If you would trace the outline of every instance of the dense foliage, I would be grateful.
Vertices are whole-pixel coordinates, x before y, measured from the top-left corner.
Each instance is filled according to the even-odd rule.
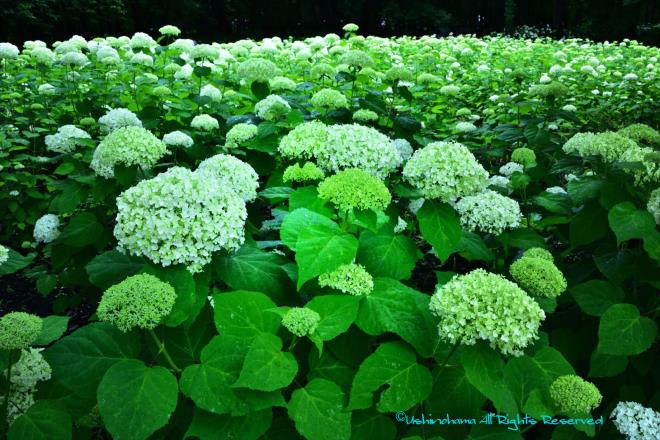
[[[89,40],[76,36],[51,48],[40,42],[0,43],[0,265],[4,313],[0,319],[1,427],[11,438],[299,438],[316,439],[473,438],[614,438],[620,433],[632,439],[657,438],[660,419],[657,330],[660,247],[660,163],[658,50],[632,41],[598,44],[584,40],[455,37],[385,38],[359,36],[357,25],[346,25],[344,34],[285,41],[278,38],[200,45],[178,37],[178,28],[165,26],[157,40],[146,34]],[[481,420],[488,412],[536,417],[604,418],[603,425],[522,425],[516,430],[488,424],[415,425],[412,416]],[[48,300],[48,313],[30,308],[34,295]]]

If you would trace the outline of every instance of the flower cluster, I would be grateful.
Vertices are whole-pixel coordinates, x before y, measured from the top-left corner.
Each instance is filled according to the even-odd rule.
[[[510,268],[510,273],[515,282],[522,288],[532,295],[550,298],[554,298],[560,295],[567,287],[567,282],[561,271],[556,267],[552,260],[545,258],[538,258],[531,256],[525,255],[513,263]]]
[[[536,163],[536,157],[535,152],[531,149],[524,147],[514,149],[511,155],[511,161],[522,165],[526,168]]]
[[[200,97],[207,97],[213,102],[220,102],[222,99],[222,92],[214,86],[210,84],[207,84],[201,88],[200,93]]]
[[[163,35],[170,36],[178,36],[181,32],[181,31],[177,26],[171,25],[166,25],[159,28],[159,32]]]
[[[43,324],[42,319],[37,316],[23,312],[11,312],[0,318],[0,350],[15,350],[27,348],[38,336],[42,330]]]
[[[325,111],[348,107],[348,101],[345,95],[339,91],[334,89],[326,88],[318,91],[311,97],[310,101],[314,108],[320,111]]]
[[[164,142],[159,139],[146,129],[134,126],[128,126],[114,130],[99,144],[94,153],[90,166],[98,175],[107,178],[114,178],[114,166],[119,164],[130,166],[138,165],[144,169],[151,169],[167,152],[167,148]]]
[[[372,276],[368,273],[362,265],[356,264],[346,264],[340,266],[333,271],[319,275],[318,282],[321,287],[329,287],[351,295],[359,296],[364,295],[369,295],[373,290],[374,284]]]
[[[191,58],[195,60],[204,60],[202,59],[210,60],[214,60],[218,57],[220,52],[219,49],[209,44],[197,44],[191,49],[190,54]]]
[[[326,178],[318,186],[318,194],[320,198],[332,202],[340,211],[348,211],[354,209],[364,210],[369,209],[380,211],[385,210],[391,201],[391,195],[389,191],[382,181],[368,173],[360,169],[346,169]]]
[[[524,172],[524,168],[521,164],[514,162],[509,162],[499,168],[499,173],[503,175],[503,176],[510,177],[515,173],[517,172],[522,173]]]
[[[522,257],[536,258],[546,260],[554,263],[554,258],[552,254],[548,250],[541,248],[537,247],[533,247],[528,249],[524,251]]]
[[[468,149],[461,144],[454,142],[433,142],[421,149],[417,150],[407,162],[403,170],[403,176],[415,187],[421,190],[425,197],[431,199],[439,199],[445,201],[451,201],[463,196],[474,194],[483,190],[488,184],[488,174]]]
[[[411,71],[405,67],[401,66],[394,66],[390,68],[385,72],[385,79],[390,82],[396,82],[400,81],[409,82],[413,80],[413,75]]]
[[[315,311],[311,309],[303,307],[293,307],[286,312],[281,321],[283,326],[296,336],[301,337],[313,334],[316,330],[321,319],[320,315]]]
[[[21,355],[17,362],[11,366],[11,375],[8,400],[7,422],[11,424],[21,415],[25,413],[35,402],[34,395],[37,383],[51,379],[52,369],[41,354],[42,349],[29,348],[21,350]],[[6,396],[0,396],[0,399],[4,400]],[[2,376],[6,376],[6,369]]]
[[[464,121],[459,121],[458,123],[457,121],[455,128],[457,132],[462,133],[469,133],[473,132],[477,130],[477,128],[472,122]]]
[[[651,408],[647,408],[636,402],[629,401],[627,402],[619,402],[611,413],[610,417],[618,430],[622,434],[629,440],[660,440],[660,412],[655,411]]]
[[[519,227],[522,216],[519,205],[517,201],[491,190],[486,190],[482,192],[474,195],[464,197],[456,203],[455,207],[460,216],[461,225],[471,231],[479,231],[492,234],[497,235],[505,230]]]
[[[656,147],[660,145],[660,133],[653,128],[647,125],[637,123],[639,124],[633,124],[621,129],[617,132],[618,134],[634,141],[637,143],[652,147]]]
[[[54,214],[45,214],[36,221],[34,227],[33,236],[38,243],[49,243],[53,241],[58,237],[60,233],[59,229],[60,223],[59,217]]]
[[[371,110],[365,109],[360,109],[353,113],[352,117],[354,121],[359,122],[373,122],[378,120],[379,118],[378,114]]]
[[[169,133],[168,133],[163,136],[163,141],[167,146],[188,148],[192,147],[194,143],[193,139],[188,135],[180,131],[174,131]]]
[[[647,203],[647,211],[653,215],[656,223],[660,225],[660,188],[657,188],[651,192],[649,199]]]
[[[286,168],[283,174],[283,182],[303,182],[322,180],[325,176],[322,170],[317,167],[313,162],[306,162],[302,167],[297,163]]]
[[[185,264],[192,273],[197,272],[210,261],[213,252],[223,249],[234,250],[240,247],[244,240],[244,226],[247,216],[244,202],[235,192],[218,186],[216,179],[209,179],[180,167],[174,167],[152,179],[142,181],[117,197],[118,212],[114,234],[118,241],[120,250],[125,250],[134,255],[142,255],[163,266],[180,263]]]
[[[558,412],[564,415],[574,417],[587,415],[601,403],[602,396],[597,387],[592,383],[587,381],[576,375],[564,375],[555,379],[549,387],[549,394]]]
[[[111,132],[120,128],[132,126],[142,127],[142,123],[134,113],[127,109],[124,108],[110,109],[105,115],[99,118],[98,122],[104,127],[107,132]]]
[[[279,119],[288,114],[291,109],[290,105],[285,99],[278,95],[270,95],[255,104],[255,113],[260,119],[271,121]]]
[[[441,338],[452,343],[472,345],[479,339],[488,341],[491,347],[500,351],[504,354],[521,355],[523,349],[538,338],[538,328],[545,315],[536,302],[514,283],[499,275],[493,274],[481,269],[477,269],[467,274],[455,277],[447,283],[437,287],[429,305],[431,312],[440,318],[439,333]]]
[[[149,48],[156,45],[156,43],[152,37],[145,33],[141,32],[136,32],[130,39],[129,45],[132,49],[136,49]]]
[[[285,157],[292,158],[309,159],[315,156],[316,152],[327,140],[329,132],[328,126],[318,121],[313,121],[298,125],[280,140],[278,148],[279,152]]]
[[[18,48],[14,45],[10,43],[2,42],[0,45],[0,59],[13,59],[17,58],[20,52]]]
[[[636,145],[622,153],[619,160],[623,162],[637,162],[641,164],[641,168],[635,168],[628,171],[634,176],[636,184],[653,183],[660,181],[660,163],[655,159],[656,151],[649,147],[640,147]]]
[[[226,139],[225,143],[227,147],[231,148],[235,148],[257,136],[258,132],[258,128],[256,125],[245,123],[240,123],[235,125],[228,131],[226,135]]]
[[[564,144],[563,149],[566,153],[572,154],[576,154],[582,157],[589,156],[600,156],[605,162],[613,162],[618,160],[627,150],[637,148],[637,144],[632,140],[613,132],[605,132],[596,134],[587,132],[585,133],[577,133]]]
[[[112,286],[105,291],[98,306],[97,313],[100,320],[111,323],[123,332],[127,332],[135,328],[148,329],[154,329],[170,313],[175,302],[176,296],[175,289],[169,284],[150,274],[139,274],[127,278],[118,284]]]
[[[9,257],[9,249],[3,245],[0,245],[0,266],[1,266],[6,262],[8,261]]]
[[[273,62],[262,58],[251,58],[239,64],[237,72],[239,77],[249,83],[251,83],[255,81],[267,83],[272,78],[280,75],[281,71]]]
[[[369,54],[363,51],[359,50],[350,50],[343,54],[339,60],[340,64],[344,64],[352,67],[358,69],[366,67],[370,67],[374,65],[374,61]]]
[[[245,201],[253,201],[257,195],[258,181],[259,177],[255,170],[247,163],[233,156],[224,154],[218,154],[205,160],[200,163],[195,173],[206,178],[215,179],[218,188],[229,189],[233,191]]]
[[[279,76],[269,80],[269,84],[270,88],[274,91],[291,91],[295,90],[297,86],[296,82],[289,78],[284,76]]]
[[[201,114],[194,117],[191,122],[191,128],[192,128],[204,131],[212,131],[219,128],[219,124],[218,120],[211,116],[207,114]]]
[[[58,128],[56,134],[45,136],[45,143],[48,150],[64,154],[73,152],[78,144],[78,139],[91,139],[91,136],[87,132],[72,125],[65,125]]]

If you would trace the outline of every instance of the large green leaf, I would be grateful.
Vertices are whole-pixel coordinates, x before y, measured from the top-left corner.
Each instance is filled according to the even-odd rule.
[[[371,407],[373,403],[373,393],[386,384],[387,388],[382,393],[376,407],[381,412],[405,411],[422,401],[431,393],[432,379],[430,372],[424,367],[418,364],[414,352],[404,344],[399,342],[382,343],[371,356],[363,362],[354,378],[351,391],[349,409],[365,409]]]
[[[585,245],[593,242],[608,234],[608,227],[606,219],[606,212],[598,204],[587,204],[578,214],[574,216],[569,226],[569,232],[570,242],[573,247]]]
[[[145,262],[140,258],[126,255],[116,250],[112,250],[101,254],[95,257],[85,268],[89,276],[90,282],[101,289],[106,289],[111,286],[120,282],[124,279],[139,272],[142,268]]]
[[[8,259],[4,263],[0,264],[0,276],[14,273],[28,266],[34,259],[37,255],[36,253],[32,253],[26,256],[24,256],[10,248],[8,248]]]
[[[75,247],[80,247],[94,243],[104,234],[104,228],[98,221],[95,215],[87,212],[83,212],[72,217],[69,222],[62,231],[57,240],[60,243]]]
[[[624,292],[619,288],[604,280],[591,280],[571,287],[570,291],[580,308],[587,314],[594,316],[601,316],[608,308],[614,304],[620,303],[624,298]]]
[[[296,245],[296,260],[299,269],[297,285],[298,289],[307,281],[323,273],[332,271],[341,265],[351,263],[356,256],[358,241],[351,235],[331,227],[323,225],[313,225],[304,228],[300,231]]]
[[[655,322],[647,317],[640,316],[640,312],[636,306],[631,304],[616,304],[609,307],[601,317],[598,334],[599,338],[598,351],[603,354],[626,356],[639,354],[649,349],[655,340],[657,333],[657,326]]]
[[[638,209],[630,202],[624,202],[618,204],[611,208],[608,214],[608,218],[610,227],[614,232],[617,238],[618,243],[626,241],[630,239],[641,239],[655,231],[655,222],[652,214],[645,210]]]
[[[196,294],[196,286],[195,281],[191,273],[183,265],[171,266],[165,268],[149,264],[144,267],[144,272],[155,276],[161,280],[169,284],[175,289],[176,295],[176,300],[171,312],[164,320],[165,325],[176,327],[190,318],[196,316],[203,304],[197,301]]]
[[[352,422],[351,440],[370,440],[374,439],[383,440],[395,440],[397,431],[391,416],[384,415],[372,410],[368,411],[361,411],[353,413]]]
[[[215,323],[219,333],[226,336],[245,341],[244,344],[249,344],[256,337],[263,333],[276,333],[281,322],[277,315],[267,311],[276,307],[270,298],[263,293],[244,291],[213,294],[215,317]],[[246,351],[247,347],[243,345],[241,349]]]
[[[624,356],[609,355],[600,353],[598,350],[594,350],[591,357],[589,375],[591,377],[610,377],[615,376],[624,372],[628,364],[628,358]]]
[[[447,204],[426,200],[417,213],[421,234],[433,247],[439,259],[444,262],[455,249],[461,238],[461,229],[458,217],[453,209]]]
[[[42,322],[43,324],[41,332],[35,341],[33,341],[32,345],[43,346],[47,345],[60,338],[68,328],[69,316],[60,316],[52,315],[47,317],[43,318]]]
[[[387,277],[395,279],[408,279],[417,261],[423,256],[416,246],[413,240],[404,235],[396,234],[381,230],[378,234],[368,231],[363,232],[360,236],[357,258],[358,262],[363,265],[372,276],[379,277]]]
[[[428,307],[430,296],[421,293],[395,280],[384,278],[375,278],[374,283],[374,289],[372,293],[364,298],[361,304],[356,321],[356,325],[365,332],[371,335],[378,335],[388,332],[396,333],[409,343],[424,357],[431,357],[436,346],[438,338],[436,320],[431,314]]]
[[[317,296],[307,303],[306,307],[315,311],[322,317],[316,330],[321,339],[325,341],[330,340],[347,331],[356,318],[361,298],[348,295],[324,295]]]
[[[35,403],[22,415],[15,420],[11,426],[7,434],[7,440],[67,440],[72,438],[72,426],[71,417],[59,403],[49,400],[40,400]]]
[[[227,415],[220,415],[207,412],[197,408],[194,412],[191,424],[185,434],[185,438],[189,438],[193,437],[202,440],[256,440],[262,437],[269,428],[272,422],[272,411],[268,409],[255,412],[242,416],[234,417]]]
[[[52,369],[54,378],[83,397],[94,396],[99,382],[108,368],[120,361],[137,357],[140,347],[138,335],[133,333],[123,333],[111,325],[104,323],[92,323],[75,331],[42,352]]]
[[[332,382],[324,379],[313,379],[305,387],[295,390],[288,405],[288,413],[290,418],[294,420],[296,428],[307,440],[348,440],[351,436],[351,412],[344,412],[344,394],[340,388]]]
[[[280,231],[280,236],[283,243],[291,249],[295,251],[299,233],[306,227],[313,225],[324,225],[336,231],[341,231],[340,227],[334,222],[326,216],[317,213],[304,208],[300,208],[293,211],[284,218]]]
[[[428,404],[428,408],[432,408],[434,414],[450,414],[454,417],[477,417],[481,412],[481,408],[487,398],[477,390],[466,378],[464,369],[460,367],[444,368],[441,372],[437,369],[432,373],[435,380],[432,392],[427,399]]]
[[[482,238],[477,234],[467,231],[463,231],[461,238],[456,247],[456,251],[465,258],[470,261],[478,260],[491,261],[495,258],[493,253],[484,242]]]
[[[293,355],[288,352],[282,352],[282,341],[275,335],[264,333],[254,339],[246,355],[239,378],[232,386],[237,387],[244,387],[255,390],[264,391],[273,391],[288,386],[293,380],[298,371],[298,365]]]
[[[99,411],[106,428],[112,435],[114,439],[138,440],[145,439],[167,423],[177,404],[178,388],[176,377],[166,369],[160,366],[148,367],[140,361],[133,359],[118,362],[107,370],[99,385],[97,394]]]

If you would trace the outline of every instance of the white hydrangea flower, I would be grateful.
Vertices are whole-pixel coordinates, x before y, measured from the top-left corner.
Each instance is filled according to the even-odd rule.
[[[546,189],[545,191],[552,194],[567,194],[567,192],[561,187],[557,186],[553,186]]]
[[[195,173],[201,175],[217,180],[217,185],[221,188],[227,188],[232,190],[238,194],[244,201],[253,201],[257,197],[258,179],[259,177],[255,170],[247,163],[233,156],[224,154],[218,154],[207,159],[201,162]]]
[[[209,97],[210,98],[212,102],[220,102],[222,99],[222,92],[214,86],[210,84],[206,84],[208,85],[203,86],[200,91],[200,96],[204,97],[205,96]]]
[[[194,117],[191,122],[191,128],[198,129],[204,131],[212,131],[219,128],[219,123],[217,119],[207,114],[201,114]]]
[[[289,113],[291,107],[285,99],[278,95],[270,95],[255,104],[255,112],[258,117],[264,120],[272,121],[282,117]]]
[[[194,70],[192,66],[185,64],[185,65],[180,68],[182,69],[180,69],[174,73],[174,78],[178,80],[186,80],[190,79],[192,75]]]
[[[469,133],[473,132],[477,130],[477,128],[473,123],[465,121],[459,121],[456,125],[455,127],[458,132],[463,133]],[[477,115],[477,119],[479,118]]]
[[[517,172],[523,173],[524,172],[524,168],[522,165],[515,162],[508,162],[508,163],[500,167],[499,172],[503,175],[509,177],[514,173]]]
[[[10,43],[2,42],[4,43],[0,43],[0,59],[13,59],[17,58],[20,52],[17,46]]]
[[[49,243],[53,241],[58,237],[60,233],[59,229],[60,223],[59,216],[52,214],[45,214],[36,221],[34,228],[33,235],[36,241],[42,243]]]
[[[491,190],[487,190],[481,193],[463,198],[456,203],[455,207],[460,216],[461,225],[471,231],[480,231],[497,235],[505,230],[519,227],[522,216],[518,202],[510,198]]]
[[[59,60],[60,63],[65,65],[82,67],[89,62],[87,56],[79,52],[67,52],[62,55]]]
[[[3,245],[0,245],[0,266],[2,266],[7,260],[8,262],[9,254],[9,249]]]
[[[136,49],[149,48],[156,45],[155,41],[152,37],[145,33],[141,32],[137,32],[131,37],[129,45],[132,49]]]
[[[404,219],[399,216],[397,219],[397,223],[393,229],[395,234],[397,234],[403,232],[407,227],[407,223]]]
[[[629,440],[660,440],[660,412],[655,411],[651,408],[647,408],[636,402],[629,401],[627,402],[619,402],[613,411],[610,417],[620,433],[624,435]]]
[[[171,146],[178,146],[186,148],[190,148],[194,143],[193,139],[188,135],[180,131],[174,131],[169,133],[168,133],[163,136],[163,141],[166,145]]]
[[[29,348],[21,351],[21,355],[18,361],[12,367],[7,420],[10,425],[21,415],[25,413],[35,402],[34,395],[37,383],[51,379],[51,368],[41,354],[42,349]],[[0,396],[0,399],[4,399],[4,396]],[[6,369],[3,375],[6,376]]]
[[[91,139],[91,136],[87,132],[72,125],[65,125],[58,128],[56,134],[52,135],[47,135],[45,138],[45,143],[48,150],[60,153],[69,153],[73,152],[78,144],[77,140],[82,139]]]
[[[99,118],[98,122],[104,127],[107,132],[111,132],[119,128],[130,126],[142,127],[142,123],[135,113],[125,108],[117,108],[108,110],[105,115]]]
[[[144,128],[133,126],[119,128],[108,135],[95,149],[90,166],[99,176],[110,178],[114,177],[114,168],[116,164],[122,164],[128,166],[138,165],[144,169],[151,169],[167,152],[167,146],[149,131]]]
[[[509,186],[510,180],[509,178],[505,176],[495,175],[496,176],[492,176],[488,179],[489,185],[505,188]]]
[[[577,110],[576,106],[575,106],[571,104],[568,104],[562,107],[563,112],[564,111],[569,112],[576,112]]]
[[[38,93],[41,95],[51,95],[55,94],[56,90],[56,88],[50,84],[47,83],[39,85],[38,89]]]
[[[413,153],[413,149],[410,143],[406,139],[400,138],[392,141],[394,147],[399,155],[400,161],[402,163],[406,161],[411,157]]]

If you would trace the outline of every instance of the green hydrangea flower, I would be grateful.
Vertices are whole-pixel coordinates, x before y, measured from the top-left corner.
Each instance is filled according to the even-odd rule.
[[[641,168],[627,169],[625,170],[634,176],[636,186],[637,185],[660,182],[660,164],[656,157],[658,153],[653,149],[649,147],[640,147],[636,145],[621,154],[619,160],[622,162],[641,163]]]
[[[536,163],[536,156],[534,151],[528,148],[523,147],[517,148],[512,152],[511,157],[511,161],[518,163],[522,165],[526,168]]]
[[[660,225],[660,188],[657,188],[651,192],[649,199],[647,203],[647,208],[648,212],[652,214],[654,217],[656,224]]]
[[[325,273],[320,275],[318,280],[320,287],[330,287],[345,293],[357,296],[364,295],[369,295],[373,290],[374,284],[372,276],[366,271],[364,267],[358,264],[347,264],[340,266],[332,272]]]
[[[127,332],[135,328],[154,329],[171,311],[176,299],[176,292],[171,285],[150,274],[139,274],[127,278],[123,281],[107,289],[104,293],[97,309],[97,314],[100,320],[111,323],[123,332]]]
[[[311,68],[310,73],[311,77],[315,79],[320,79],[326,77],[330,79],[334,78],[336,73],[336,69],[330,65],[326,63],[318,63]]]
[[[325,179],[318,186],[318,192],[321,199],[327,200],[336,205],[339,210],[346,211],[354,209],[372,209],[377,211],[386,209],[391,200],[391,195],[389,191],[382,181],[368,173],[359,169],[347,169]]]
[[[240,123],[235,125],[227,132],[225,145],[230,148],[235,148],[257,136],[258,132],[258,128],[256,125],[244,123]]]
[[[9,249],[3,245],[0,245],[0,266],[2,266],[7,260],[8,262],[9,254]]]
[[[413,80],[413,75],[411,71],[405,67],[401,66],[393,66],[385,72],[385,76],[386,80],[391,82],[406,81],[408,82]]]
[[[335,110],[335,109],[348,107],[348,101],[345,95],[339,91],[334,89],[326,88],[318,91],[312,96],[310,102],[314,108],[320,111],[324,111]]]
[[[94,152],[90,167],[100,176],[107,178],[114,178],[114,168],[116,164],[122,164],[126,166],[138,165],[144,169],[151,169],[167,152],[167,148],[164,142],[159,139],[146,129],[135,126],[128,126],[119,128],[111,132],[98,146]]]
[[[546,315],[535,301],[514,283],[499,275],[493,274],[481,269],[477,269],[467,274],[455,277],[446,284],[437,286],[429,304],[430,311],[440,318],[439,334],[442,339],[451,343],[459,342],[466,345],[474,345],[478,339],[488,341],[491,347],[503,353],[518,356],[522,354],[522,350],[538,338],[538,327]]]
[[[617,132],[618,134],[634,141],[637,143],[652,147],[660,145],[660,133],[653,128],[645,124],[637,123],[638,124],[633,124],[621,129]]]
[[[35,315],[22,312],[11,312],[0,318],[0,349],[5,350],[18,350],[26,348],[38,337],[42,329],[43,323],[41,318]]]
[[[511,198],[502,195],[495,191],[487,190],[477,194],[464,197],[455,204],[455,209],[459,213],[461,225],[470,231],[479,231],[492,234],[497,235],[508,229],[519,227],[522,216],[518,202]]]
[[[538,84],[531,87],[529,91],[530,96],[535,96],[545,98],[552,96],[553,97],[559,97],[564,95],[568,92],[568,88],[562,84],[557,82],[553,82],[548,84]]]
[[[621,160],[621,157],[626,151],[638,148],[637,144],[632,140],[613,132],[605,132],[596,134],[587,132],[585,133],[578,133],[571,138],[564,144],[563,149],[566,153],[572,154],[576,154],[582,157],[589,156],[600,156],[605,162],[612,162]]]
[[[245,79],[248,84],[257,81],[267,83],[270,79],[280,75],[281,71],[274,62],[261,58],[250,58],[240,64],[237,71],[238,75],[241,79]]]
[[[287,77],[282,76],[278,76],[271,79],[269,81],[270,88],[274,91],[294,91],[297,86],[296,82],[291,79]]]
[[[359,68],[370,67],[374,65],[374,61],[369,54],[363,51],[359,50],[350,50],[342,55],[339,61],[340,64],[345,64],[354,68]]]
[[[314,333],[320,321],[321,317],[316,311],[303,307],[295,307],[288,310],[282,319],[282,325],[286,328],[293,334],[299,337],[303,337]]]
[[[558,377],[550,386],[549,393],[551,398],[558,412],[561,414],[572,417],[583,416],[587,415],[601,403],[602,396],[598,389],[593,383],[586,381],[580,377],[575,375],[566,375]]]
[[[328,137],[329,131],[326,125],[317,121],[313,121],[298,125],[286,135],[282,138],[278,147],[279,152],[286,158],[292,158],[309,159],[313,157],[318,148],[326,142]]]
[[[538,247],[528,248],[523,254],[523,257],[537,258],[547,260],[554,263],[554,258],[552,254],[548,250]]]
[[[218,187],[231,189],[246,202],[255,200],[257,196],[258,181],[259,177],[255,170],[247,163],[231,155],[223,154],[218,154],[206,159],[200,163],[195,173],[210,178],[216,179]]]
[[[567,288],[567,283],[561,271],[555,266],[553,262],[546,259],[538,258],[527,256],[523,256],[512,264],[510,268],[510,274],[516,282],[521,287],[529,293],[535,296],[554,298],[560,295]]]
[[[317,167],[313,162],[306,162],[302,167],[297,163],[286,168],[283,174],[283,182],[300,182],[315,181],[323,179],[325,176],[322,170]]]
[[[377,121],[379,118],[378,114],[371,110],[365,109],[360,109],[353,113],[353,120],[357,122],[370,122]]]

